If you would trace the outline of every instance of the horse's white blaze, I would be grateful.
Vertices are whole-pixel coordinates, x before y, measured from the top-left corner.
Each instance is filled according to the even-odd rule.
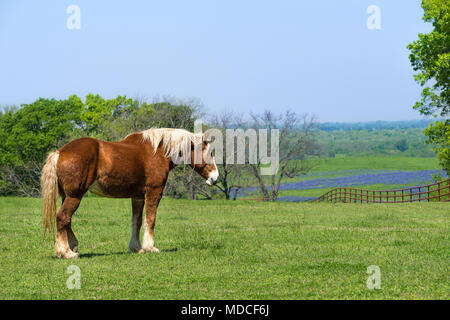
[[[219,176],[219,172],[215,163],[214,157],[213,159],[213,163],[215,168],[216,168],[215,170],[210,172],[207,181],[206,179],[206,183],[209,185],[211,185],[217,180]]]

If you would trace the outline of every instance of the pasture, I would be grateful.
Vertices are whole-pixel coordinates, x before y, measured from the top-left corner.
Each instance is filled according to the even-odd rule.
[[[73,228],[80,242],[80,260],[60,260],[53,257],[52,242],[41,238],[41,200],[29,198],[0,198],[0,299],[449,299],[449,223],[450,207],[448,203],[423,203],[388,205],[268,203],[239,200],[235,201],[194,201],[163,199],[158,212],[155,237],[160,253],[129,254],[127,250],[130,233],[131,208],[130,199],[120,200],[86,197],[74,216]],[[381,290],[370,290],[366,287],[367,269],[372,264],[381,268]],[[81,269],[81,289],[70,290],[66,287],[67,267],[74,264]]]

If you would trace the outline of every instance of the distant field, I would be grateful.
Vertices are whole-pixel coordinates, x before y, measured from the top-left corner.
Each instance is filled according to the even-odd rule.
[[[83,200],[78,212],[74,216],[73,228],[79,239],[81,258],[77,260],[59,260],[53,257],[52,243],[41,239],[40,199],[12,198],[0,198],[0,299],[284,299],[449,299],[449,203],[426,203],[387,205],[263,203],[246,201],[195,201],[163,199],[158,213],[156,231],[156,244],[162,251],[157,254],[128,254],[127,249],[130,232],[130,201],[90,197]],[[81,270],[81,290],[69,290],[66,286],[66,267],[76,264]],[[367,268],[372,264],[381,268],[381,290],[368,290],[366,286]]]
[[[359,157],[349,157],[321,158],[310,160],[314,166],[312,170],[306,175],[283,179],[281,190],[279,194],[280,197],[298,197],[302,198],[317,197],[337,187],[352,186],[350,187],[374,190],[381,190],[398,189],[409,186],[421,185],[431,183],[433,174],[439,169],[437,158],[402,157],[386,156],[387,157],[364,156]],[[262,197],[258,190],[254,191],[250,188],[248,192],[247,198]],[[353,179],[337,179],[344,177],[353,177]],[[270,183],[269,177],[266,177],[266,184]],[[312,187],[307,187],[308,183]]]
[[[398,157],[388,156],[384,157],[380,156],[368,156],[366,157],[340,157],[334,158],[318,159],[315,162],[315,166],[312,171],[314,172],[331,171],[360,170],[368,169],[375,170],[396,170],[413,171],[437,169],[439,168],[436,157],[430,158],[406,157]]]

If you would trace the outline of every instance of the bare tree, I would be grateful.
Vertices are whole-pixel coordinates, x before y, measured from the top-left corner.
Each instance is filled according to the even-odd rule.
[[[165,195],[178,199],[184,196],[188,196],[189,200],[196,200],[198,197],[200,195],[207,199],[212,199],[214,195],[215,191],[205,184],[204,180],[188,165],[183,165],[177,167],[170,172],[166,185],[164,192],[164,196]]]
[[[40,175],[42,166],[39,162],[35,161],[31,161],[24,165],[20,165],[15,167],[6,165],[0,167],[0,180],[7,184],[9,190],[13,190],[11,195],[17,195],[29,197],[38,197],[40,194]]]
[[[219,191],[222,192],[227,200],[231,199],[236,200],[239,191],[245,189],[251,182],[252,178],[244,169],[244,164],[227,163],[227,159],[226,155],[229,150],[223,149],[222,159],[218,159],[218,154],[215,155],[216,165],[219,171],[219,175],[216,186]],[[219,130],[222,134],[223,139],[222,144],[226,149],[226,129],[238,126],[239,120],[239,116],[230,111],[210,116],[208,120],[208,124],[215,129]],[[235,159],[237,150],[233,150]]]
[[[259,158],[256,164],[247,163],[248,171],[255,177],[258,182],[259,188],[265,199],[272,201],[276,201],[283,178],[287,177],[292,178],[301,174],[305,174],[312,169],[312,165],[307,156],[316,155],[319,150],[313,141],[314,117],[310,117],[306,115],[299,116],[294,112],[288,111],[283,114],[276,114],[267,110],[260,114],[251,114],[253,128],[279,129],[279,164],[278,171],[265,178],[261,173],[261,168],[264,166]],[[266,186],[267,182],[270,185]]]

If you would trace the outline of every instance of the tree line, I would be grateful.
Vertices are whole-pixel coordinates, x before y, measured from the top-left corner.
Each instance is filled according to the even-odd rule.
[[[311,167],[306,164],[309,155],[317,155],[318,147],[313,143],[314,119],[307,116],[300,116],[290,111],[278,114],[269,111],[246,116],[229,113],[210,115],[203,112],[200,104],[194,100],[190,101],[180,101],[173,99],[149,101],[143,98],[131,98],[121,95],[111,99],[106,99],[97,94],[88,94],[84,100],[75,95],[60,100],[40,98],[32,103],[23,105],[19,108],[14,106],[5,106],[0,112],[0,196],[40,196],[40,177],[41,169],[48,153],[77,138],[88,136],[108,141],[119,141],[132,132],[136,132],[155,127],[183,128],[192,132],[196,119],[207,119],[203,129],[214,128],[221,130],[225,141],[227,128],[276,128],[280,130],[280,169],[270,176],[262,176],[260,169],[265,166],[262,162],[250,163],[247,158],[243,164],[228,164],[226,157],[218,167],[220,173],[219,180],[215,188],[209,188],[189,166],[177,166],[169,176],[164,195],[176,198],[201,199],[212,199],[217,198],[234,199],[249,186],[258,185],[261,193],[269,200],[276,200],[282,179],[307,172]],[[248,148],[248,140],[244,141]]]
[[[350,156],[395,156],[418,157],[435,157],[436,153],[432,149],[431,145],[426,143],[427,138],[423,132],[423,128],[409,128],[405,129],[376,129],[367,130],[363,129],[326,131],[319,129],[316,133],[316,141],[321,147],[321,157]]]

